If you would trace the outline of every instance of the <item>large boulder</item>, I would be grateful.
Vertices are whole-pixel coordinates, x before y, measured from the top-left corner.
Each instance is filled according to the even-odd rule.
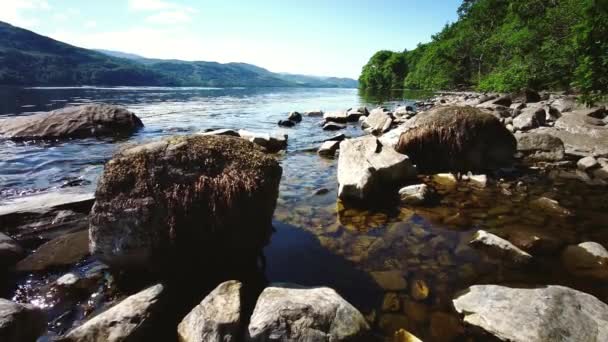
[[[345,341],[364,341],[369,327],[361,313],[333,290],[325,287],[313,288],[304,288],[296,285],[278,284],[265,288],[258,299],[248,327],[248,341]]]
[[[544,108],[538,107],[528,107],[523,109],[521,114],[513,119],[513,127],[517,130],[526,131],[544,125],[546,121],[546,112]]]
[[[565,287],[552,285],[538,288],[512,288],[496,285],[476,285],[470,287],[453,301],[456,311],[464,315],[465,323],[480,328],[504,341],[523,342],[565,341],[608,341],[608,305],[591,295]]]
[[[517,149],[526,163],[543,162],[555,162],[563,160],[565,156],[565,148],[563,142],[558,138],[549,134],[543,133],[530,133],[522,134],[520,133],[515,135],[517,142]]]
[[[63,337],[57,340],[61,342],[79,342],[83,341],[92,342],[148,341],[146,340],[153,340],[159,328],[158,323],[162,322],[163,312],[167,303],[165,297],[163,285],[158,284],[144,290],[125,299],[116,305],[92,318],[83,324],[70,331]]]
[[[409,159],[408,156],[398,153],[392,148],[384,147],[376,137],[372,136],[359,137],[361,138],[343,140],[340,144],[340,151],[338,163],[338,181],[339,185],[338,196],[344,200],[352,200],[365,201],[384,193],[387,188],[397,186],[401,183],[415,177],[416,171]]]
[[[33,342],[46,331],[46,318],[44,312],[40,309],[32,305],[24,305],[15,303],[5,299],[0,298],[0,341],[7,342]]]
[[[402,133],[395,149],[401,153],[407,154],[421,171],[431,173],[450,171],[471,171],[492,169],[510,165],[516,150],[516,140],[498,119],[491,115],[471,107],[442,107],[417,115],[407,126],[411,127]]]
[[[93,104],[80,106],[68,107],[50,112],[26,116],[22,116],[6,119],[0,121],[0,137],[16,140],[47,139],[82,138],[100,136],[124,135],[143,127],[141,120],[131,112],[121,107],[103,104]]]
[[[196,136],[173,137],[124,149],[107,163],[96,192],[96,201],[90,214],[90,251],[108,264],[116,266],[154,269],[169,262],[173,252],[185,253],[189,251],[230,253],[239,251],[236,255],[244,257],[249,253],[257,254],[267,242],[272,231],[271,222],[276,203],[282,170],[275,158],[266,154],[255,145],[242,139],[225,136]]]
[[[240,341],[241,315],[241,298],[242,284],[237,281],[228,281],[219,285],[210,293],[205,297],[203,301],[192,310],[181,322],[178,326],[178,331],[179,341],[184,342],[205,342],[209,341],[228,342],[235,342]]]

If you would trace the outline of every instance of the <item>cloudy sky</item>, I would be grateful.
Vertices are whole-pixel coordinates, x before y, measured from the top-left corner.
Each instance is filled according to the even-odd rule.
[[[0,0],[0,20],[80,47],[107,49],[133,53],[152,58],[252,63],[272,71],[358,78],[361,68],[375,51],[385,49],[398,51],[415,48],[418,43],[427,41],[447,23],[455,20],[460,0],[256,0],[115,0],[93,1],[71,0]]]

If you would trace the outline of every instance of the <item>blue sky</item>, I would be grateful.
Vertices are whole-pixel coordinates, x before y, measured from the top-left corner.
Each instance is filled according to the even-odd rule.
[[[447,23],[457,20],[456,10],[462,0],[263,0],[205,0],[113,0],[93,1],[71,0],[0,0],[0,20],[82,47],[108,49],[134,53],[148,57],[227,62],[245,62],[255,64],[273,71],[356,78],[371,55],[379,49],[395,50],[412,49],[420,42],[426,42]]]

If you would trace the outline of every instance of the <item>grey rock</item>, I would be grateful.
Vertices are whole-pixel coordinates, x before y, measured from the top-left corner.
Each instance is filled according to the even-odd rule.
[[[369,330],[369,326],[359,311],[347,302],[332,289],[323,287],[315,288],[304,288],[296,285],[276,284],[266,288],[258,298],[248,329],[248,341],[355,341],[359,340],[363,341]]]
[[[336,155],[335,154],[339,147],[340,143],[339,141],[325,141],[321,146],[317,152],[320,156],[332,158]]]
[[[608,280],[608,252],[601,244],[594,242],[584,242],[577,245],[568,246],[562,254],[562,262],[568,271],[574,275],[584,277],[594,278],[600,280]]]
[[[518,143],[517,148],[518,152],[522,153],[523,158],[526,163],[543,162],[554,162],[563,160],[565,156],[565,148],[563,142],[558,138],[549,134],[543,133],[531,133],[521,134],[515,134]]]
[[[551,101],[551,106],[557,110],[561,113],[564,113],[569,112],[577,108],[576,101],[577,100],[573,97],[564,97],[562,98],[555,99],[552,103]]]
[[[528,107],[523,109],[521,113],[513,119],[513,125],[516,130],[526,131],[540,126],[544,125],[546,121],[546,113],[543,108],[533,107]]]
[[[12,266],[25,255],[25,252],[21,246],[15,241],[10,237],[0,232],[0,267]]]
[[[117,135],[131,133],[144,126],[141,120],[131,112],[121,107],[102,104],[68,107],[50,112],[26,116],[22,116],[5,119],[0,121],[0,137],[16,140],[48,139],[83,138],[88,137]]]
[[[247,131],[242,129],[238,132],[240,137],[264,148],[267,152],[272,153],[278,152],[287,148],[288,135],[274,135],[267,133],[263,133]]]
[[[456,311],[464,315],[464,323],[480,328],[504,341],[522,342],[567,341],[608,341],[608,306],[593,296],[567,287],[550,285],[538,288],[512,288],[496,285],[477,285],[470,287],[459,296],[452,301]]]
[[[89,237],[87,229],[76,232],[62,235],[45,243],[39,247],[34,252],[18,262],[14,269],[19,272],[37,272],[46,270],[50,268],[57,267],[66,266],[75,264],[85,258],[89,253]]]
[[[32,305],[24,305],[15,303],[5,299],[0,298],[0,341],[5,342],[33,342],[46,331],[46,318],[44,312],[40,309]]]
[[[241,315],[241,298],[242,284],[237,281],[228,281],[219,285],[203,299],[203,301],[187,314],[178,326],[178,330],[179,341],[184,342],[235,342],[240,341]]]
[[[415,177],[416,171],[412,164],[407,156],[396,152],[393,148],[385,148],[374,136],[367,136],[359,138],[343,140],[340,144],[340,152],[338,164],[338,181],[339,185],[338,196],[344,200],[368,200],[383,191],[402,182]]]
[[[478,230],[470,242],[470,245],[483,251],[493,257],[512,263],[526,263],[533,259],[531,255],[520,249],[508,241],[483,230]]]
[[[430,198],[431,194],[431,189],[425,184],[418,184],[405,187],[400,189],[399,192],[401,203],[408,205],[422,205],[428,202]]]
[[[600,166],[597,160],[592,156],[588,156],[578,160],[577,164],[577,168],[582,171],[587,171],[589,170]]]
[[[377,108],[372,110],[369,116],[363,121],[362,126],[365,130],[375,135],[379,135],[388,131],[393,121],[391,113],[387,111],[382,108]]]
[[[497,105],[499,105],[507,107],[511,106],[512,102],[512,99],[510,95],[503,95],[492,101],[492,104]]]
[[[164,305],[163,292],[164,290],[163,285],[158,284],[144,290],[125,299],[116,305],[92,318],[81,325],[68,332],[65,336],[58,340],[62,342],[78,342],[82,341],[95,342],[145,341],[153,338],[155,329],[160,319]]]

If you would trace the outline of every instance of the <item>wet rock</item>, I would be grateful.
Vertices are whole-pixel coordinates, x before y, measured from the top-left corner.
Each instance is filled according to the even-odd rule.
[[[346,128],[346,125],[333,122],[329,122],[325,124],[324,124],[322,129],[328,131],[332,131],[344,129]]]
[[[418,184],[404,187],[399,190],[399,194],[401,203],[408,205],[422,205],[429,202],[432,195],[431,189],[425,184]]]
[[[294,127],[296,123],[294,121],[288,120],[279,120],[278,122],[278,126],[285,127]]]
[[[414,121],[411,128],[403,133],[395,149],[399,152],[407,154],[422,172],[429,173],[452,171],[466,171],[488,170],[511,165],[516,148],[516,140],[500,121],[493,116],[471,107],[441,107],[418,115],[410,121]]]
[[[533,103],[540,102],[541,100],[541,95],[536,91],[529,89],[525,88],[516,93],[513,97],[515,101],[525,103]]]
[[[432,312],[430,322],[431,335],[435,341],[452,341],[460,335],[464,333],[465,331],[463,326],[459,319],[453,315],[443,312]]]
[[[599,165],[598,161],[592,156],[588,156],[578,160],[577,164],[577,168],[582,171],[587,171],[594,168],[598,167]]]
[[[410,329],[410,321],[407,316],[402,314],[392,313],[386,313],[381,315],[378,321],[378,326],[385,335],[389,336],[395,334],[397,331],[405,329]]]
[[[369,331],[369,327],[361,313],[331,289],[323,287],[317,288],[305,288],[295,285],[279,284],[265,288],[258,299],[248,327],[248,341],[267,341],[271,340],[282,341],[344,341],[363,340]]]
[[[244,130],[239,130],[239,136],[242,138],[260,146],[270,153],[274,153],[278,152],[287,148],[287,142],[288,138],[287,135],[280,136],[278,135],[273,135],[266,133],[262,133],[252,132]]]
[[[525,131],[541,126],[545,125],[546,119],[546,113],[543,108],[535,107],[528,107],[523,109],[521,114],[513,119],[513,125],[516,130]]]
[[[68,107],[50,112],[32,115],[9,118],[0,121],[0,137],[16,140],[49,139],[82,138],[101,136],[113,136],[132,133],[144,125],[136,115],[122,107],[103,104],[94,104],[81,106]]]
[[[333,158],[340,145],[340,141],[328,141],[323,143],[317,152],[320,156],[326,157]]]
[[[601,280],[608,280],[608,251],[601,245],[595,242],[584,242],[577,245],[569,246],[566,248],[562,254],[562,262],[568,271],[574,275],[579,276],[593,278]]]
[[[346,139],[346,135],[342,133],[341,133],[333,136],[324,140],[323,141],[323,142],[332,141],[342,141]]]
[[[329,193],[329,189],[325,188],[318,188],[320,189],[316,189],[313,193],[315,195],[324,195],[328,193]]]
[[[480,328],[504,341],[525,342],[558,341],[605,341],[608,337],[608,305],[588,294],[565,287],[552,285],[536,288],[512,288],[496,285],[474,285],[453,300],[455,310],[464,315],[464,323]]]
[[[305,111],[304,115],[310,117],[320,117],[324,115],[324,112],[321,110],[314,110],[306,112]]]
[[[535,208],[540,209],[549,213],[561,216],[571,216],[572,214],[569,210],[561,206],[558,201],[545,197],[540,197],[530,202],[530,205]]]
[[[429,315],[428,309],[427,305],[423,303],[410,300],[404,300],[403,305],[403,310],[409,319],[417,323],[423,323],[428,321]]]
[[[396,312],[400,310],[400,301],[399,296],[396,294],[398,293],[390,292],[384,296],[382,307],[382,310],[386,312]]]
[[[223,135],[228,136],[239,137],[239,133],[237,131],[230,129],[216,129],[218,130],[213,130],[202,133],[198,133],[201,135]]]
[[[366,136],[361,138],[343,140],[340,144],[340,152],[338,164],[338,181],[339,185],[338,196],[343,200],[354,200],[365,201],[404,181],[415,177],[416,171],[407,156],[396,152],[391,148],[385,148],[374,136]]]
[[[412,283],[410,287],[410,296],[415,300],[420,301],[424,300],[429,297],[430,291],[428,285],[424,280],[420,279],[415,279]]]
[[[451,173],[440,173],[432,176],[432,180],[436,183],[443,187],[448,188],[455,188],[458,183],[458,182],[455,176]]]
[[[32,305],[24,305],[15,303],[5,299],[0,298],[0,341],[7,342],[35,342],[46,330],[46,318],[44,312],[40,309]]]
[[[518,152],[522,153],[524,162],[528,163],[543,162],[551,162],[564,160],[565,154],[565,150],[563,142],[558,138],[549,134],[543,133],[527,133],[525,134],[516,134]]]
[[[89,253],[89,236],[87,231],[84,230],[73,233],[62,235],[52,240],[45,243],[36,249],[34,252],[18,262],[15,268],[17,272],[37,272],[46,270],[50,268],[57,267],[66,266],[75,264],[85,258]]]
[[[407,289],[407,282],[402,273],[396,270],[390,271],[381,271],[371,272],[371,275],[378,285],[383,289],[389,291],[401,291]]]
[[[14,265],[18,261],[25,255],[25,252],[21,246],[15,241],[10,237],[0,232],[0,267],[5,267]]]
[[[567,242],[561,237],[546,231],[541,227],[528,226],[524,225],[511,225],[505,227],[500,230],[500,235],[517,247],[533,255],[551,255],[561,249]]]
[[[478,230],[470,242],[470,245],[475,248],[479,249],[491,256],[506,261],[514,263],[526,263],[532,260],[532,256],[531,255],[518,248],[510,242],[495,235],[482,230]]]
[[[469,183],[479,188],[483,188],[487,187],[488,179],[486,175],[470,175],[466,177],[468,177]]]
[[[240,138],[209,136],[176,136],[132,147],[119,152],[107,164],[98,184],[95,203],[90,216],[90,251],[110,266],[154,270],[158,270],[171,265],[173,256],[201,251],[223,253],[238,251],[238,256],[244,258],[258,253],[267,242],[272,231],[271,222],[276,203],[282,170],[275,158],[264,153],[255,145]]]
[[[204,342],[211,341],[234,342],[240,341],[241,315],[241,298],[242,284],[237,281],[228,281],[219,285],[210,293],[206,296],[202,302],[198,305],[189,313],[185,317],[178,326],[178,331],[179,341],[184,342]]]
[[[419,338],[407,331],[403,329],[399,329],[399,330],[395,332],[393,340],[393,342],[422,342]]]
[[[298,112],[290,112],[288,116],[288,120],[293,122],[298,123],[302,121],[302,115]]]
[[[158,322],[160,322],[165,304],[163,298],[164,287],[159,284],[146,289],[125,299],[116,305],[92,318],[69,332],[63,337],[57,340],[63,342],[73,342],[88,341],[92,342],[121,341],[136,341],[153,340],[157,329]]]
[[[382,108],[377,108],[372,110],[369,116],[363,121],[362,126],[365,130],[375,135],[379,135],[389,130],[393,120],[391,113],[387,111]]]
[[[329,112],[322,115],[327,124],[331,122],[336,123],[341,123],[341,124],[349,122],[357,122],[360,118],[366,114],[358,109],[350,109],[346,111]]]

